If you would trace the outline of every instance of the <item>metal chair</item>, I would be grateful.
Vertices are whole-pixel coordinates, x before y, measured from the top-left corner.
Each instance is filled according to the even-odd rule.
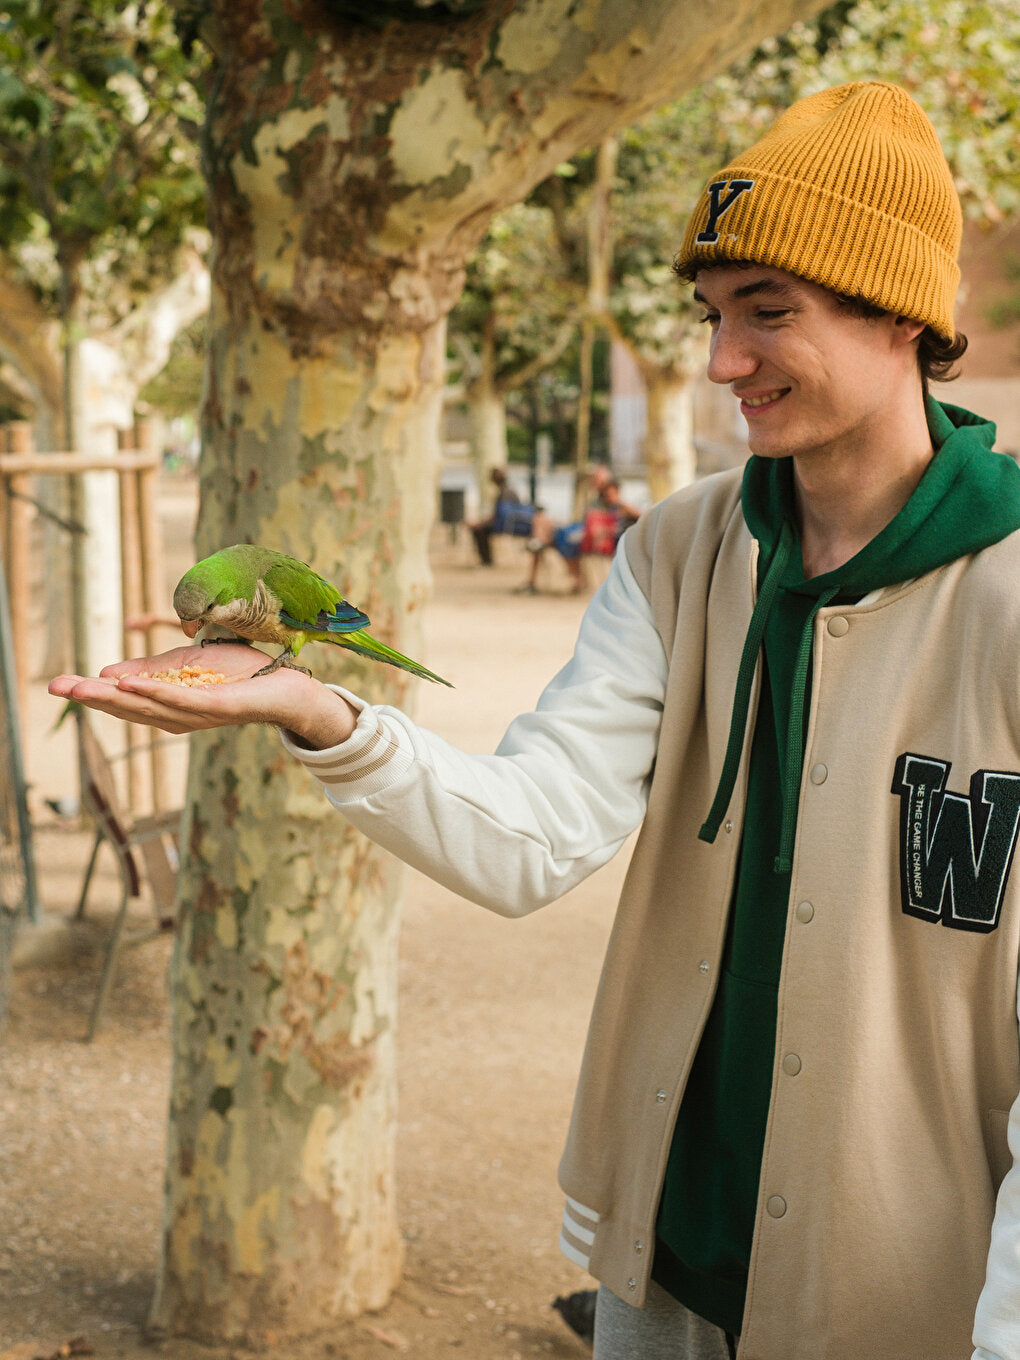
[[[100,848],[106,842],[115,853],[121,886],[121,900],[106,947],[103,970],[91,1013],[86,1042],[92,1042],[107,1000],[120,950],[145,942],[174,929],[176,888],[179,856],[181,809],[130,819],[121,810],[111,765],[84,713],[78,713],[77,722],[83,808],[95,822],[96,834],[74,918],[83,919],[88,893]],[[151,928],[124,934],[129,903],[143,896],[143,880],[148,886],[156,921]]]

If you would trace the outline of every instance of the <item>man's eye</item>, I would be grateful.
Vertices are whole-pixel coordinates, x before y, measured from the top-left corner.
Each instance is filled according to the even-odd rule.
[[[783,308],[779,309],[763,309],[758,310],[756,314],[759,319],[765,321],[775,321],[780,320],[790,315],[790,309]]]
[[[702,323],[707,323],[711,325],[717,324],[719,320],[718,314],[712,313],[706,313],[698,319]]]

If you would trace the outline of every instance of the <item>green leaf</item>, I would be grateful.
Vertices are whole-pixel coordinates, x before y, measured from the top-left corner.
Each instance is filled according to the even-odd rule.
[[[205,193],[194,137],[178,120],[199,118],[202,102],[199,88],[207,61],[203,56],[185,57],[174,31],[172,8],[163,0],[132,6],[116,0],[5,0],[0,22],[0,145],[3,155],[0,249],[53,314],[60,312],[60,279],[50,266],[54,258],[74,268],[85,291],[85,313],[109,320],[130,309],[132,298],[171,276],[175,251],[205,216]],[[39,253],[40,238],[50,243],[50,251]],[[145,240],[149,259],[143,259],[139,241]],[[97,273],[92,266],[102,259],[106,267]]]

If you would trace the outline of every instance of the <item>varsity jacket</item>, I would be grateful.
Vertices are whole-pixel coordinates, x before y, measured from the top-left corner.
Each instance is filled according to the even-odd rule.
[[[1020,1170],[1020,1122],[1017,999],[1020,904],[1012,862],[1020,827],[1019,532],[992,546],[851,606],[821,608],[814,622],[811,699],[779,997],[773,1080],[739,1360],[959,1360],[973,1351],[974,1360],[1020,1360]],[[315,753],[286,742],[348,819],[375,840],[459,894],[510,917],[555,899],[608,859],[641,823],[600,980],[559,1179],[567,1197],[561,1243],[566,1253],[623,1298],[640,1306],[648,1283],[659,1195],[678,1106],[715,989],[739,846],[748,753],[745,745],[727,818],[713,844],[697,839],[727,748],[734,681],[754,602],[757,550],[740,511],[740,473],[721,473],[659,504],[626,534],[610,575],[586,612],[573,658],[544,692],[534,712],[514,720],[493,756],[465,755],[393,709],[362,704],[355,734],[339,747]]]

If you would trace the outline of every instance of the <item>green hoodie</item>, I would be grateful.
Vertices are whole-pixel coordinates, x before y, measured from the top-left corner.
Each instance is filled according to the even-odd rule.
[[[728,924],[719,985],[686,1089],[673,1138],[660,1207],[653,1278],[690,1309],[733,1334],[741,1329],[762,1154],[771,1093],[779,981],[791,880],[790,871],[804,752],[814,615],[828,603],[854,603],[873,590],[900,584],[992,544],[1020,528],[1020,469],[1009,457],[991,452],[996,427],[964,410],[929,400],[926,413],[936,453],[906,506],[860,553],[836,570],[805,581],[795,512],[792,460],[749,459],[741,494],[745,522],[759,544],[759,592],[738,674],[729,746],[718,791],[700,837],[712,841],[729,805],[740,759],[755,667],[761,661],[761,691],[752,739],[741,855]]]

